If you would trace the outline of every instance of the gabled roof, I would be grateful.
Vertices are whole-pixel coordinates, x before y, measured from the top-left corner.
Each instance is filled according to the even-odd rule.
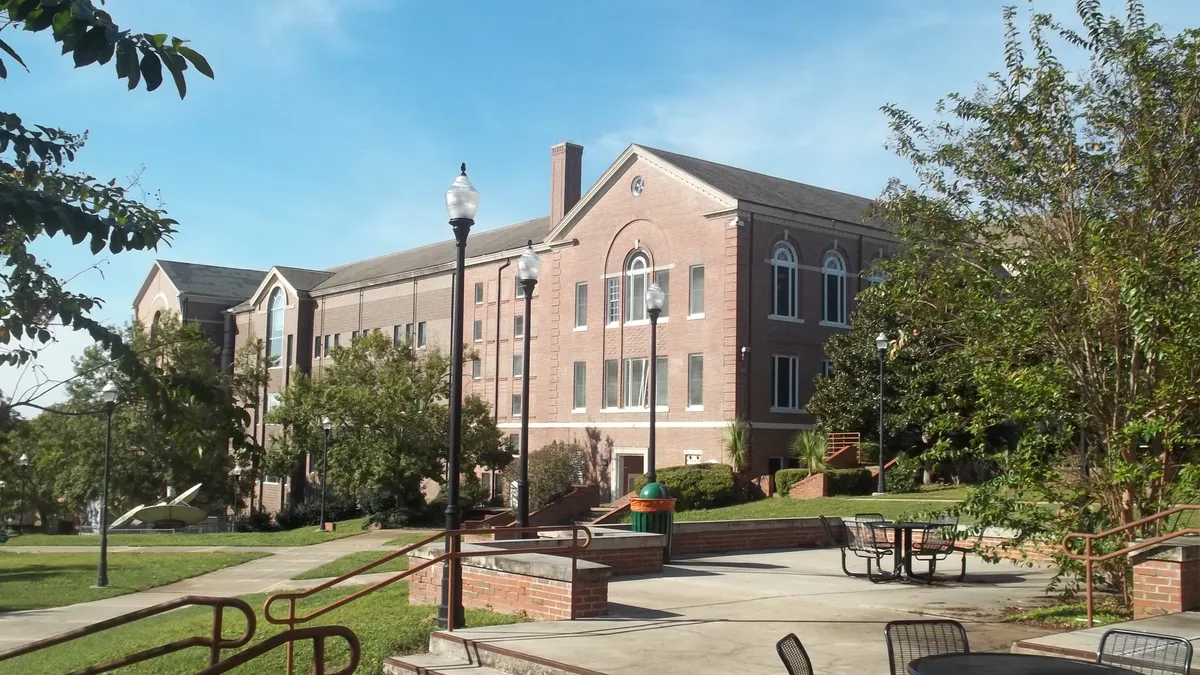
[[[279,273],[296,291],[304,293],[310,291],[335,273],[331,271],[317,270],[279,266],[274,266],[273,269]]]
[[[163,260],[157,260],[156,264],[160,267],[180,293],[199,295],[236,301],[243,301],[252,294],[266,275],[265,271],[200,264]]]
[[[453,263],[456,255],[456,244],[454,239],[431,244],[353,263],[331,269],[332,275],[312,289],[319,292],[344,286],[374,281],[443,264]],[[529,240],[539,242],[546,238],[552,227],[549,217],[542,217],[512,225],[481,231],[472,231],[467,241],[467,258],[487,255],[520,248]]]

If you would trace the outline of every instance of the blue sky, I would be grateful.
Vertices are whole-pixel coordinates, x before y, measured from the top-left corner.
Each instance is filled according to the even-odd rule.
[[[488,229],[548,213],[549,147],[564,139],[585,145],[585,189],[629,143],[641,143],[866,196],[877,196],[890,176],[905,176],[905,167],[884,149],[888,129],[878,106],[892,101],[927,119],[937,99],[951,91],[970,91],[1001,63],[1001,0],[708,1],[694,0],[559,2],[412,2],[399,0],[111,0],[105,6],[123,28],[182,36],[209,59],[217,75],[213,82],[191,73],[188,97],[181,102],[167,84],[156,93],[127,92],[109,65],[75,70],[45,35],[4,34],[29,63],[32,75],[11,67],[0,107],[33,122],[91,134],[75,168],[99,177],[125,179],[145,167],[140,185],[160,195],[181,229],[168,249],[93,258],[85,249],[52,242],[39,248],[62,276],[84,271],[71,288],[106,298],[98,318],[115,323],[129,321],[131,301],[155,257],[266,269],[273,264],[322,268],[450,237],[441,195],[463,160],[482,194],[478,227]],[[1200,24],[1200,4],[1191,0],[1149,0],[1149,18],[1174,31]],[[43,354],[44,377],[57,379],[70,374],[70,360],[87,342],[77,335],[60,335],[61,343]],[[0,389],[9,394],[32,385],[35,375],[0,368]],[[1038,0],[1035,6],[1069,19],[1074,2]]]

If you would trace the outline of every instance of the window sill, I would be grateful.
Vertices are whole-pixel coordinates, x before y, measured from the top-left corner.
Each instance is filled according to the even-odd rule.
[[[704,405],[699,405],[697,406],[687,406],[684,411],[691,412],[704,412]]]
[[[629,320],[625,321],[622,325],[627,326],[640,326],[649,325],[649,319],[643,319],[639,320]],[[660,318],[660,323],[662,320]]]
[[[605,325],[606,328],[618,328],[621,326],[620,322],[610,322]]]
[[[479,339],[473,339],[473,342],[476,344],[481,344],[483,343],[483,339],[481,338],[477,338]]]
[[[804,320],[800,318],[781,315],[775,315],[768,315],[768,320],[780,321],[782,322],[804,324]]]
[[[570,411],[574,414],[579,414],[586,413],[586,408],[574,408]]]
[[[850,329],[851,327],[849,324],[837,322],[823,321],[819,321],[819,325],[825,327],[829,327],[843,329]]]
[[[778,407],[772,406],[769,411],[772,413],[797,414],[803,414],[804,410],[801,408],[788,408]]]
[[[600,413],[649,413],[649,407],[623,407],[621,408],[605,408],[601,409]],[[669,412],[669,406],[657,406],[654,412]]]
[[[696,320],[705,318],[705,313],[700,313],[698,314],[691,314],[687,316],[687,320]]]
[[[585,332],[587,331],[587,327],[586,325],[584,326],[577,326],[573,328],[573,332]]]

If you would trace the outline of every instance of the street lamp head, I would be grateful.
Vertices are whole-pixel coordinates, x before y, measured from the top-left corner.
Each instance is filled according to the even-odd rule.
[[[540,258],[533,249],[531,240],[529,240],[526,249],[519,258],[517,263],[519,279],[523,281],[538,281],[541,269],[541,262]]]
[[[232,475],[236,477],[240,477],[243,473],[243,469],[239,464],[232,469]]]
[[[116,384],[112,380],[108,380],[101,391],[101,400],[107,405],[112,405],[116,403],[119,395],[119,390]]]
[[[886,334],[881,331],[877,336],[875,341],[877,349],[882,352],[886,350],[889,344],[889,340]]]
[[[7,486],[7,482],[3,480],[0,480],[0,490],[4,490]]]
[[[466,175],[465,162],[461,167],[461,173],[456,178],[446,193],[447,212],[451,220],[465,219],[474,220],[478,209],[479,193]]]
[[[657,283],[652,283],[645,293],[645,301],[646,309],[656,314],[661,311],[665,303],[666,294]]]
[[[327,417],[323,417],[321,424],[322,428],[326,431],[332,430],[333,425],[332,421]]]
[[[28,467],[30,462],[28,455],[23,453],[18,460],[18,464],[23,467]]]

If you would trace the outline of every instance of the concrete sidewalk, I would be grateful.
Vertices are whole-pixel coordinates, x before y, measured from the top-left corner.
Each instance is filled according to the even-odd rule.
[[[108,546],[109,553],[139,552],[184,553],[233,552],[264,552],[273,553],[297,547],[263,546]],[[88,546],[14,546],[0,547],[0,555],[71,553],[98,553],[98,545]]]
[[[365,534],[303,547],[268,549],[274,554],[259,559],[146,591],[100,600],[61,607],[4,613],[0,614],[0,651],[6,651],[31,642],[51,637],[124,614],[188,595],[203,595],[227,597],[268,592],[278,587],[295,575],[352,553],[383,548],[385,543],[399,535],[398,531],[374,531]],[[218,550],[233,547],[183,547],[201,550]],[[236,550],[259,550],[252,547],[236,547]],[[153,549],[166,552],[166,546]]]

